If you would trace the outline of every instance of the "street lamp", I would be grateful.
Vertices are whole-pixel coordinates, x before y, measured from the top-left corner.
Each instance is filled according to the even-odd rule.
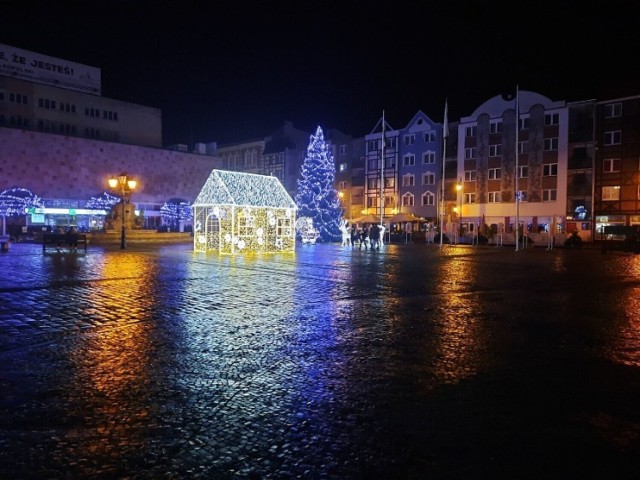
[[[129,195],[129,199],[132,192],[137,187],[137,181],[127,176],[126,171],[116,177],[111,177],[108,181],[109,185],[112,189],[116,189],[118,186],[121,195],[122,211],[121,222],[122,220],[121,235],[121,243],[120,248],[125,250],[125,240],[126,236],[125,231],[125,200],[128,204],[127,195]]]

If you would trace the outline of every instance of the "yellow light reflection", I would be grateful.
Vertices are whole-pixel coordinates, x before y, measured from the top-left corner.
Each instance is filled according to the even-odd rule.
[[[123,254],[109,256],[102,266],[100,277],[106,279],[100,289],[91,288],[87,290],[92,306],[83,312],[85,318],[93,325],[92,329],[79,336],[79,344],[69,355],[70,366],[75,370],[75,382],[69,389],[70,401],[83,403],[74,408],[83,415],[78,430],[70,429],[65,440],[73,448],[73,452],[66,452],[70,457],[83,458],[90,456],[112,457],[114,461],[143,445],[143,430],[153,407],[148,400],[151,369],[155,362],[154,348],[148,331],[156,326],[151,321],[152,306],[158,301],[154,287],[155,263],[144,260],[144,256]],[[119,444],[117,438],[127,438],[126,445]]]
[[[467,257],[457,256],[452,256],[440,262],[440,268],[436,275],[441,279],[438,283],[438,296],[432,321],[435,322],[434,339],[435,355],[433,359],[434,365],[433,371],[438,381],[447,384],[455,384],[468,377],[477,374],[483,346],[483,328],[481,322],[482,313],[477,301],[477,296],[469,293],[469,286],[476,282],[476,266],[473,262],[467,261]]]

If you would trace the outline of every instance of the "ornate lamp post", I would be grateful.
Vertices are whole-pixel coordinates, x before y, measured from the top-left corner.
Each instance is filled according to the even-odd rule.
[[[121,219],[122,223],[121,234],[121,243],[120,248],[125,250],[125,240],[126,236],[125,231],[125,202],[130,203],[126,196],[129,196],[129,200],[132,192],[137,186],[137,181],[127,176],[126,171],[116,177],[112,177],[108,180],[109,186],[113,189],[119,188],[121,196],[122,210],[122,215]]]

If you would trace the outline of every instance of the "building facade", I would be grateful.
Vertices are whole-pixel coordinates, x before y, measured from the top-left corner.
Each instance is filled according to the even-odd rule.
[[[0,126],[10,127],[142,146],[162,147],[162,129],[161,110],[125,102],[101,96],[100,69],[0,44]]]

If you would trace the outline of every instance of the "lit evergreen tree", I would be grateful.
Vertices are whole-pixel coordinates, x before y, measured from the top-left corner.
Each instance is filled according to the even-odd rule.
[[[297,182],[297,193],[295,199],[298,209],[297,216],[302,217],[310,217],[313,221],[313,226],[319,231],[319,239],[326,242],[331,241],[339,241],[341,237],[340,224],[343,212],[337,192],[334,187],[335,173],[335,163],[328,144],[324,140],[323,130],[318,126],[315,135],[311,135],[306,157],[301,168],[301,172]]]

